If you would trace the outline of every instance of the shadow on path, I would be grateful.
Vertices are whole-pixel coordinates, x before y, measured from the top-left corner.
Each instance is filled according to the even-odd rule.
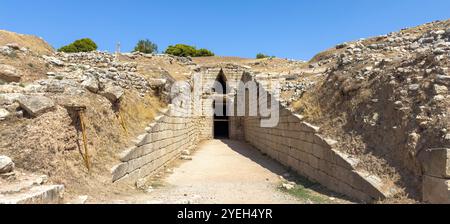
[[[320,194],[341,199],[347,201],[355,201],[344,195],[334,192],[330,190],[318,183],[310,181],[308,178],[298,175],[296,172],[285,166],[269,156],[264,154],[259,150],[247,143],[232,140],[224,139],[217,139],[225,144],[234,151],[258,164],[268,170],[282,177],[290,182],[294,182],[298,185],[303,187],[306,189],[312,190]]]

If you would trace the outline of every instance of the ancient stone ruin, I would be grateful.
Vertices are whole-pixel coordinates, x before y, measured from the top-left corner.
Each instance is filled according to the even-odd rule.
[[[450,21],[439,21],[381,36],[338,45],[306,62],[273,58],[255,60],[218,57],[192,59],[167,55],[134,53],[114,54],[103,52],[75,53],[37,52],[35,46],[23,46],[11,43],[0,48],[0,126],[0,187],[0,203],[101,203],[117,196],[116,191],[132,194],[125,189],[131,185],[151,198],[153,194],[166,196],[167,188],[157,189],[156,183],[166,175],[179,177],[183,170],[175,172],[178,163],[193,164],[205,146],[213,147],[215,140],[229,145],[235,156],[248,157],[248,162],[277,176],[263,164],[275,162],[287,173],[283,179],[292,175],[304,178],[331,193],[326,198],[345,198],[347,202],[366,203],[450,203],[450,95],[448,91],[450,83]],[[198,182],[204,181],[200,177],[209,170],[190,170]],[[220,165],[217,158],[209,157],[209,161],[199,161],[200,165]],[[290,191],[298,184],[293,180],[280,186]],[[260,157],[254,158],[248,155],[257,152]],[[239,148],[243,144],[247,145],[245,151]],[[217,173],[225,178],[227,173]]]

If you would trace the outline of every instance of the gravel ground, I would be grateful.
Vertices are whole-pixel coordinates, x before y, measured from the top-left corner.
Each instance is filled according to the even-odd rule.
[[[181,163],[178,167],[173,169],[173,173],[162,178],[153,192],[145,194],[131,194],[127,196],[120,196],[112,203],[132,203],[155,204],[297,204],[310,203],[305,199],[297,198],[278,189],[283,180],[279,177],[288,173],[285,168],[262,154],[247,144],[239,142],[226,140],[212,140],[202,144],[193,156],[193,160]],[[325,194],[320,196],[328,197]]]

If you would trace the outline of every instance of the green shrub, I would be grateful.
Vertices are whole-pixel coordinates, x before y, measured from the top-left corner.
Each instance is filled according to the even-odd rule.
[[[197,49],[196,57],[207,57],[214,56],[214,53],[213,53],[209,50],[203,48],[198,50]]]
[[[63,52],[69,53],[88,52],[94,51],[98,48],[96,43],[90,39],[89,38],[86,38],[78,40],[66,46],[61,47],[58,51]]]
[[[178,44],[174,46],[170,46],[166,49],[165,53],[168,54],[181,57],[199,57],[214,56],[214,53],[206,49],[201,49],[197,50],[196,47],[183,44]]]
[[[270,58],[271,57],[262,53],[258,53],[256,56],[257,60],[258,59]]]
[[[148,54],[155,53],[159,52],[158,51],[158,46],[154,43],[147,39],[145,40],[141,40],[139,41],[134,49],[134,52],[140,52]]]

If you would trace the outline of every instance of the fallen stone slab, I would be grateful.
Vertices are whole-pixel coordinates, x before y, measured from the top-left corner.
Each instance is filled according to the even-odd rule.
[[[6,156],[4,156],[0,155],[0,174],[4,174],[8,173],[13,172],[15,165],[12,160],[12,159]]]
[[[102,95],[112,102],[112,103],[116,103],[117,102],[123,97],[124,93],[124,92],[123,88],[116,86],[110,85],[106,87],[102,93]]]
[[[24,192],[17,193],[13,194],[8,194],[0,195],[0,204],[59,204],[63,202],[64,186],[62,185],[45,185],[41,186],[35,186]]]
[[[20,73],[18,72],[16,68],[12,66],[0,64],[0,80],[2,80],[8,82],[20,82],[22,77]]]
[[[33,117],[37,117],[54,109],[56,107],[55,106],[54,102],[50,99],[46,97],[42,96],[26,96],[18,99],[18,103],[19,103],[21,108],[26,111],[29,115]]]

